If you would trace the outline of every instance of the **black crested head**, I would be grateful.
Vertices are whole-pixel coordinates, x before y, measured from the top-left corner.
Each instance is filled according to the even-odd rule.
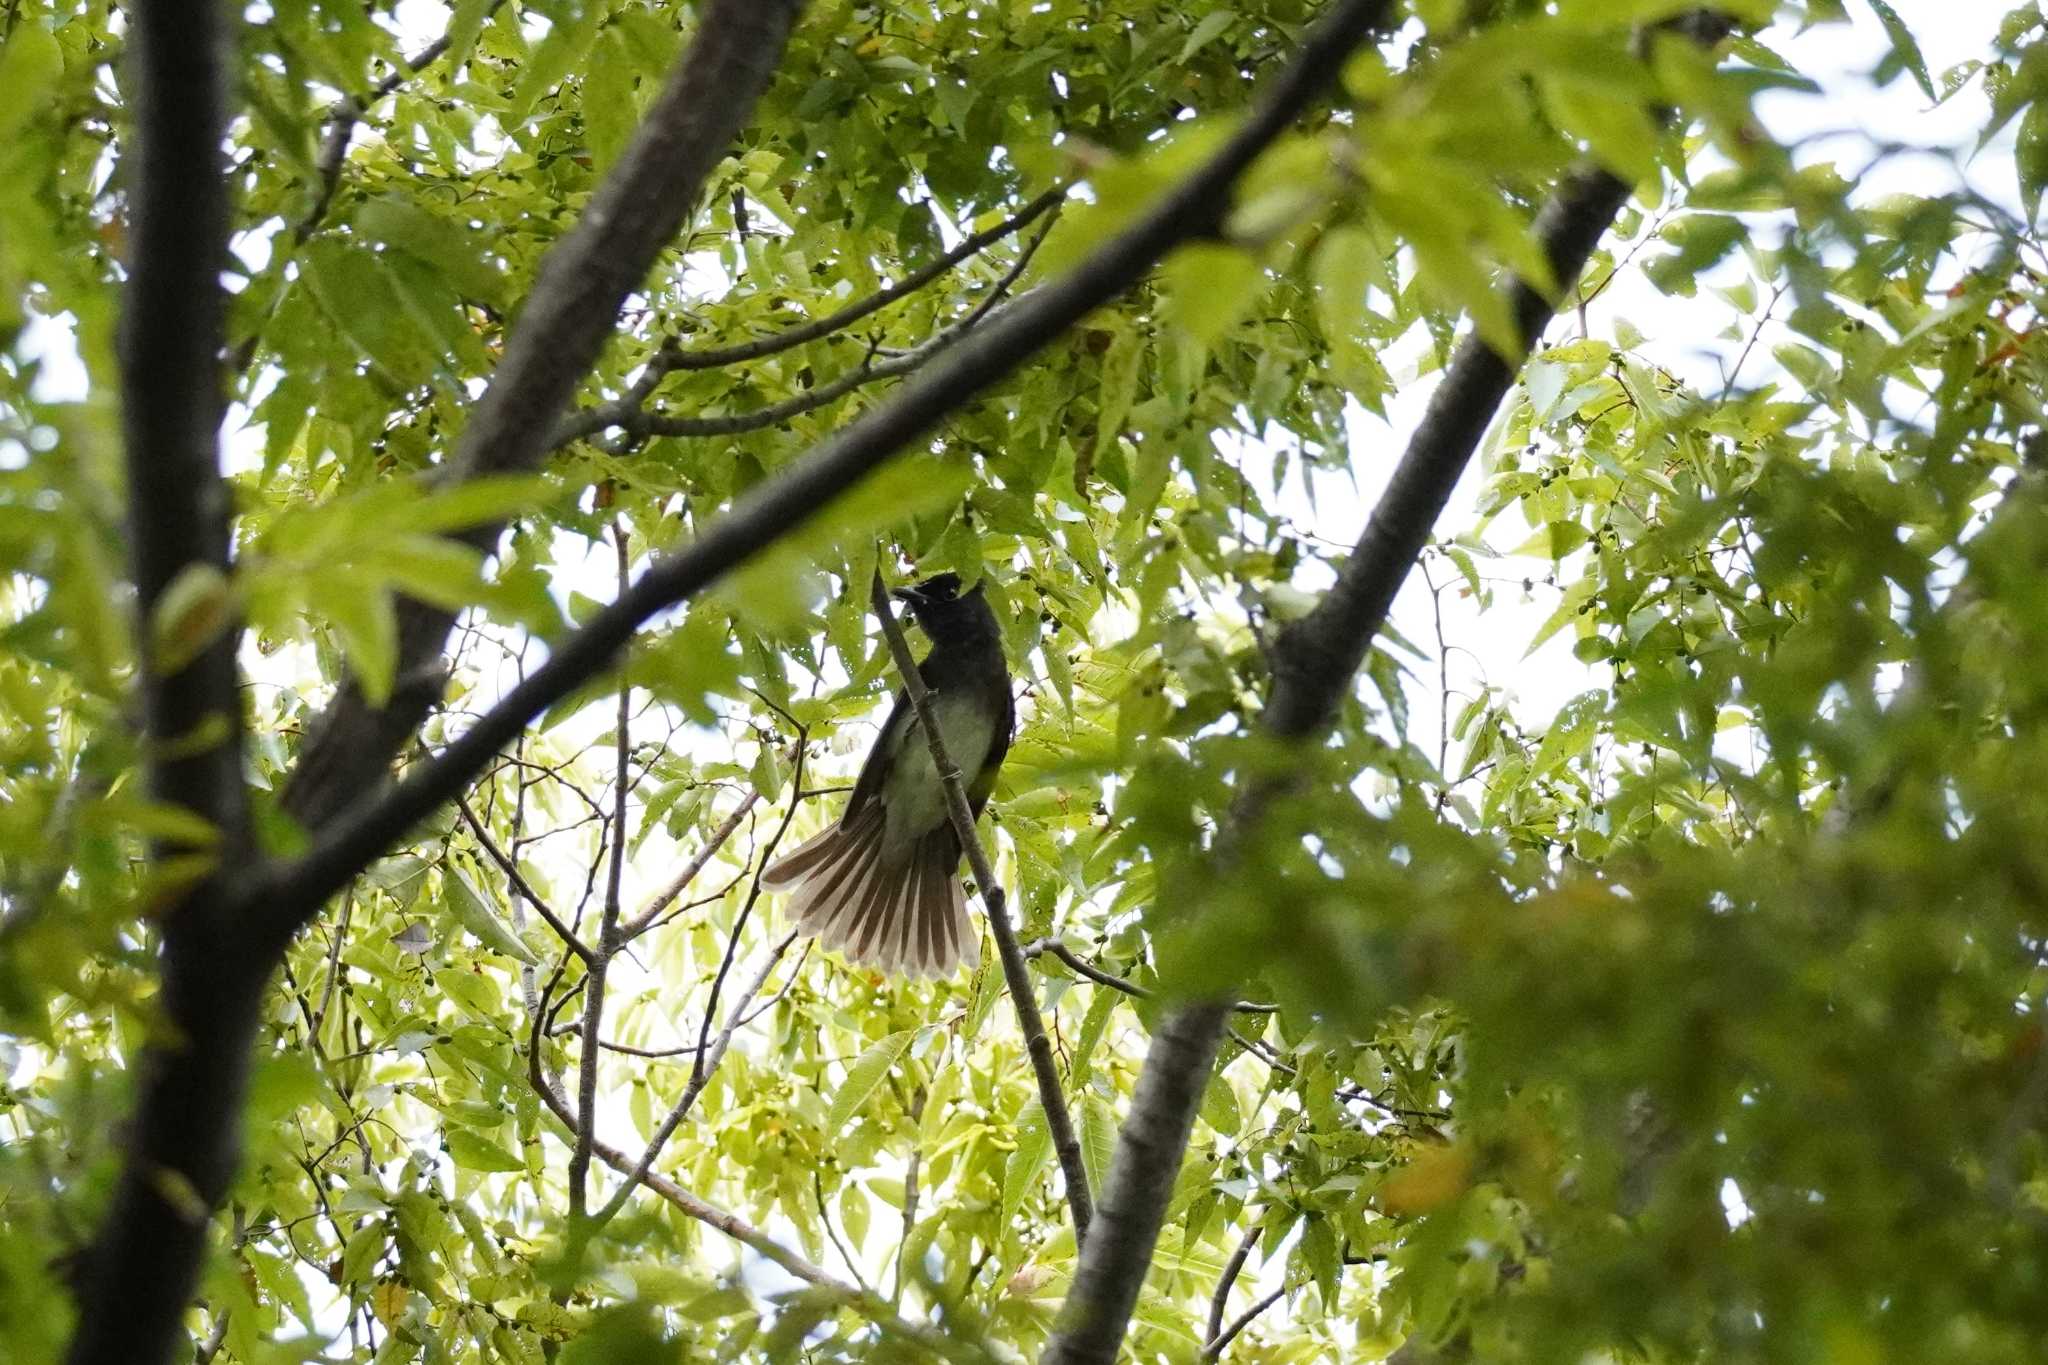
[[[896,589],[893,595],[906,603],[917,622],[934,642],[966,642],[983,636],[993,641],[999,634],[994,614],[986,601],[981,580],[963,591],[959,575],[947,571],[908,587]]]

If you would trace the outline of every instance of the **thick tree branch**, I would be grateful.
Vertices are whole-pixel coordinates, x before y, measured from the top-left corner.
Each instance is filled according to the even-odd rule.
[[[247,894],[248,913],[270,933],[285,938],[366,862],[467,786],[536,715],[603,671],[640,623],[704,589],[814,516],[902,448],[1106,301],[1136,282],[1173,246],[1220,231],[1235,180],[1332,79],[1344,51],[1327,44],[1307,49],[1220,150],[1121,233],[1063,277],[1008,304],[873,408],[751,491],[728,514],[708,525],[695,543],[652,565],[623,597],[562,639],[547,659],[430,762],[418,765],[395,787],[377,791],[383,764],[364,772],[359,758],[306,778],[309,793],[294,809],[326,814],[315,847],[291,864],[261,877]],[[339,730],[357,733],[355,747],[321,746],[331,754],[393,751],[381,737],[398,712],[370,712],[346,702]],[[1339,16],[1362,33],[1384,4],[1350,0]]]
[[[255,961],[228,909],[224,883],[251,859],[235,649],[240,635],[227,594],[229,502],[218,468],[226,307],[220,284],[230,222],[221,142],[226,131],[229,45],[226,9],[217,2],[183,5],[141,0],[128,8],[127,58],[133,98],[128,276],[121,294],[122,409],[146,782],[151,797],[179,808],[211,834],[157,840],[152,850],[149,893],[160,902],[161,1027],[139,1061],[141,1103],[128,1131],[122,1175],[86,1258],[78,1323],[67,1357],[76,1365],[147,1365],[169,1358],[193,1290],[211,1211],[224,1195],[237,1161],[237,1131],[268,960]]]
[[[705,181],[736,137],[779,60],[800,0],[712,0],[700,9],[695,39],[615,166],[572,229],[548,252],[495,371],[442,474],[448,482],[534,470],[549,448],[547,435],[611,335],[624,301],[641,283],[700,196]],[[312,731],[286,791],[285,806],[303,823],[316,830],[357,798],[384,785],[390,759],[408,741],[440,694],[434,667],[454,617],[444,610],[411,601],[402,605],[398,677],[410,682],[379,708],[350,684]],[[500,527],[477,526],[463,538],[482,549],[494,547]],[[298,921],[318,910],[315,904],[276,907],[276,919]]]
[[[1266,734],[1284,740],[1307,741],[1332,721],[1393,601],[1526,354],[1552,316],[1553,303],[1519,279],[1510,288],[1520,347],[1506,358],[1471,334],[1461,344],[1353,552],[1322,599],[1276,641],[1273,690],[1259,721]],[[1059,1365],[1110,1365],[1115,1360],[1151,1259],[1228,1012],[1222,1002],[1202,1001],[1177,1010],[1154,1037],[1106,1180],[1096,1236],[1086,1245],[1058,1330],[1044,1358]],[[1554,278],[1564,289],[1576,282],[1590,253],[1628,198],[1630,186],[1603,170],[1586,167],[1570,173],[1538,218],[1534,231]],[[1307,42],[1324,42],[1347,15],[1361,26],[1376,22],[1386,6],[1367,2],[1339,7]],[[1256,821],[1270,791],[1244,792],[1231,820],[1234,831]],[[1726,33],[1724,21],[1702,19],[1689,35],[1710,42]]]
[[[947,751],[932,712],[932,703],[878,571],[871,583],[871,603],[944,787],[949,817],[975,878],[1034,1073],[1049,1134],[1063,1173],[1077,1241],[1084,1244],[1092,1216],[1092,1197],[1077,1133],[1060,1084],[1053,1048],[1038,1006],[1029,968],[1007,913],[1006,899],[975,828],[975,818],[961,774]]]

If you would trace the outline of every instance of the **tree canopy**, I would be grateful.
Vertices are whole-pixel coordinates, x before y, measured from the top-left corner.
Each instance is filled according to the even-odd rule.
[[[2048,1317],[2048,543],[2047,254],[2033,222],[2048,171],[2048,21],[2031,1],[1945,70],[1885,0],[1189,0],[817,0],[264,0],[254,5],[9,1],[0,22],[0,1341],[22,1362],[1390,1361],[2032,1361]],[[944,570],[986,585],[1019,686],[1019,729],[974,850],[981,966],[945,980],[893,980],[806,946],[760,874],[837,811],[902,666],[874,615],[878,587]],[[1876,111],[1965,112],[1966,142],[1929,148],[1863,131]],[[1877,35],[1872,70],[1816,70],[1830,34]],[[1791,134],[1771,111],[1824,99],[1836,124]]]

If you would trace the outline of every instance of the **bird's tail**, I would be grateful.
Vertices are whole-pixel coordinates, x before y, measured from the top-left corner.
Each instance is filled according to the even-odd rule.
[[[971,965],[979,961],[979,939],[966,912],[964,888],[955,873],[961,853],[951,825],[939,825],[906,851],[894,853],[884,845],[885,815],[878,801],[819,834],[768,868],[761,877],[764,890],[795,892],[789,913],[799,928],[853,961],[914,975],[948,975],[963,961]]]

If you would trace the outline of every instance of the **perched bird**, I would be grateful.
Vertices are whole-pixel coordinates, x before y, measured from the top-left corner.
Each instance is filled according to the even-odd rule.
[[[765,870],[763,888],[794,892],[790,914],[800,928],[854,961],[905,973],[943,975],[979,958],[979,934],[967,916],[964,888],[955,873],[963,852],[927,742],[906,692],[900,690],[838,822]],[[971,808],[979,816],[1012,740],[1015,708],[998,623],[979,583],[963,593],[958,576],[948,572],[897,592],[933,645],[919,665],[946,752],[963,775]]]

